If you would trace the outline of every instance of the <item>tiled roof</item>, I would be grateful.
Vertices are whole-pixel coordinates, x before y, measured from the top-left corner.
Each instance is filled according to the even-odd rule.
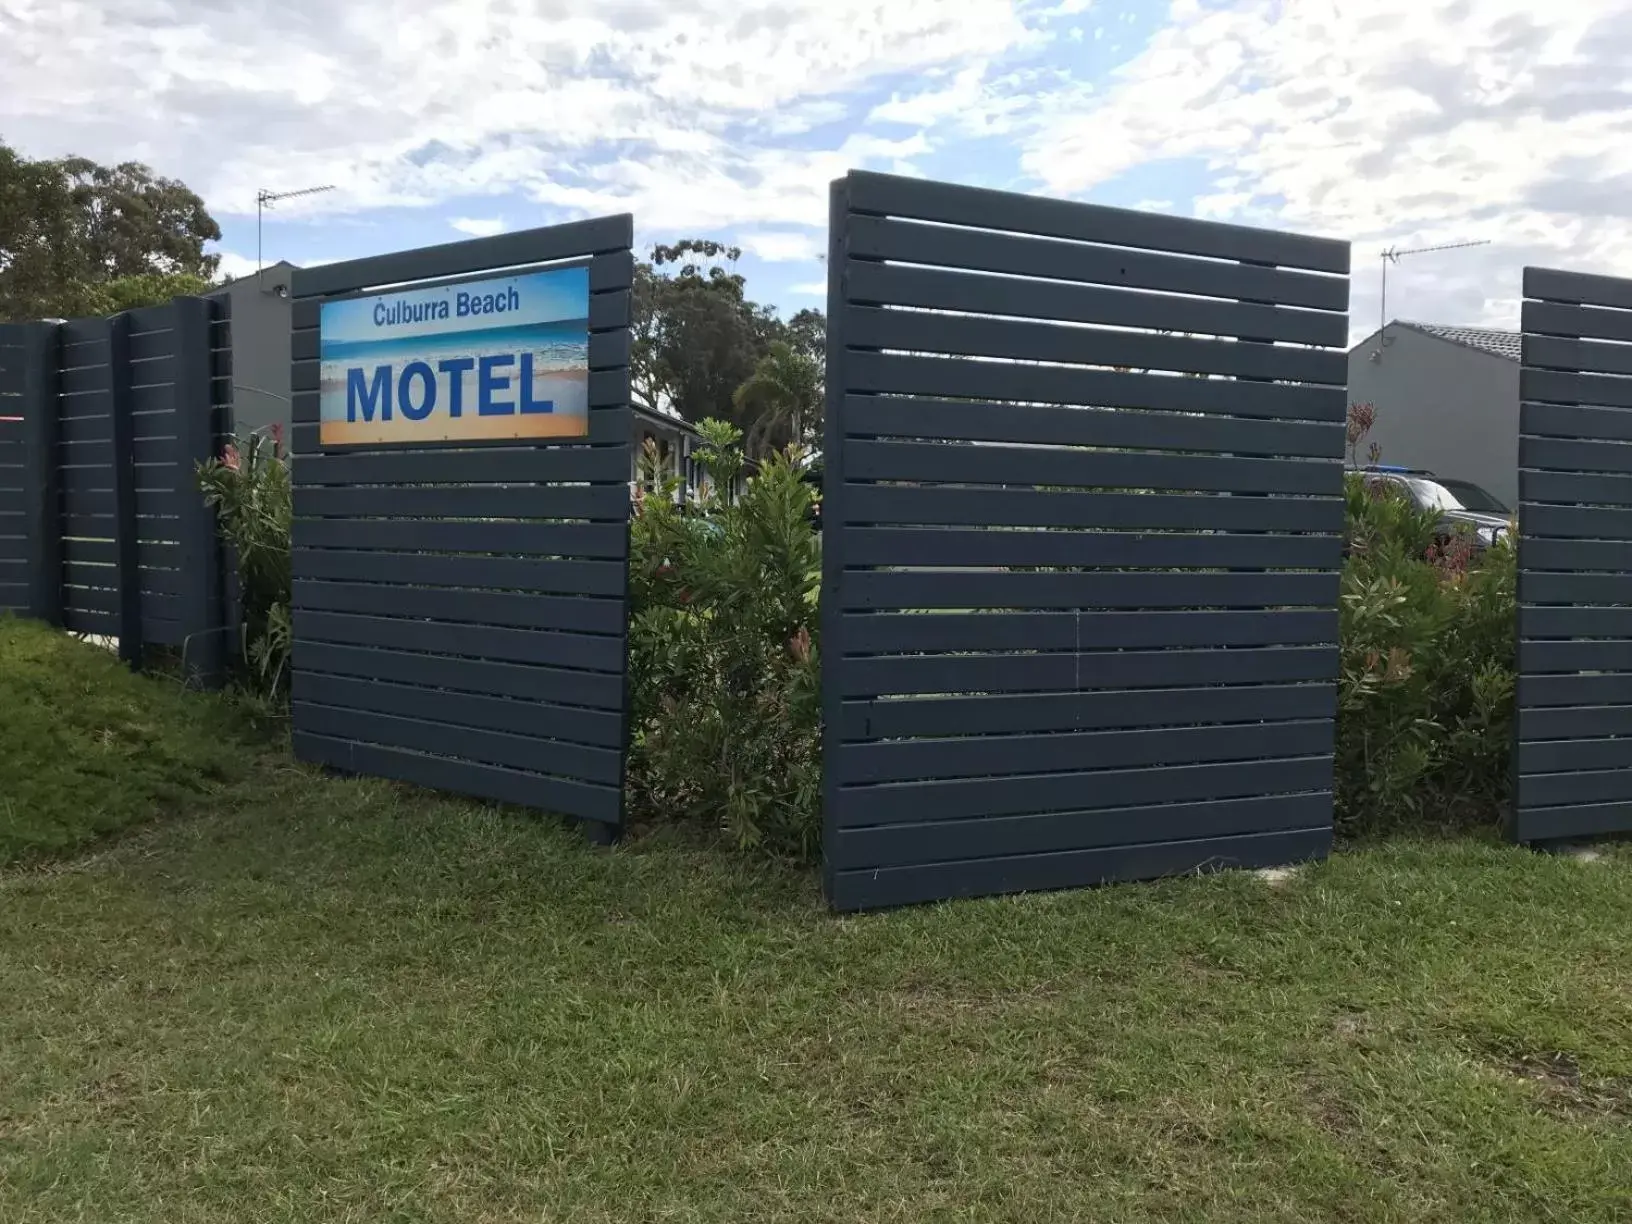
[[[1407,321],[1405,325],[1441,339],[1486,352],[1515,361],[1521,360],[1521,336],[1518,332],[1486,328],[1449,326]]]

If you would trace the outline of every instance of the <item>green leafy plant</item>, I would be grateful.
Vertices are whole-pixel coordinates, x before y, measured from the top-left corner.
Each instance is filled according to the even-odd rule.
[[[1470,538],[1461,535],[1440,543],[1437,514],[1420,511],[1388,485],[1350,475],[1347,488],[1347,557],[1341,585],[1339,708],[1337,731],[1337,807],[1340,824],[1349,832],[1494,821],[1508,800],[1514,695],[1515,557],[1506,541],[1477,554]]]
[[[644,820],[684,819],[709,823],[745,846],[788,858],[812,859],[819,852],[821,821],[820,668],[816,619],[821,543],[809,520],[814,493],[786,454],[769,455],[734,500],[728,494],[743,463],[739,430],[712,420],[700,427],[708,444],[698,454],[711,479],[694,502],[678,506],[671,487],[642,497],[631,530],[632,619],[630,637],[634,732],[628,769],[631,809]]]
[[[727,421],[709,417],[696,426],[703,445],[695,452],[695,457],[704,470],[706,479],[703,491],[704,496],[698,508],[705,516],[734,500],[737,481],[748,461],[741,448],[743,436],[741,429]]]
[[[262,697],[279,702],[287,699],[292,641],[291,527],[292,523],[292,490],[289,463],[283,449],[280,429],[275,425],[268,435],[251,434],[225,448],[221,457],[200,465],[197,479],[206,500],[217,512],[219,529],[230,549],[237,574],[241,608],[241,655],[248,685]]]

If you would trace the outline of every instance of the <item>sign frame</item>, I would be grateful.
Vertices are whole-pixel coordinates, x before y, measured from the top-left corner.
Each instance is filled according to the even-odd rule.
[[[324,439],[320,408],[311,449],[321,453],[344,454],[375,450],[404,451],[432,449],[567,445],[582,445],[596,439],[593,384],[597,377],[595,318],[585,317],[586,350],[583,371],[586,388],[584,426],[581,432],[534,435],[523,434],[489,437],[467,437],[432,435],[401,440],[334,441]],[[518,265],[397,284],[371,285],[363,289],[324,296],[323,306],[435,289],[454,289],[458,287],[582,269],[587,278],[586,311],[593,311],[597,291],[593,259],[582,257]],[[321,313],[316,343],[305,355],[321,361]],[[471,389],[474,374],[467,374],[467,391]],[[511,394],[514,390],[515,376],[511,373]],[[306,388],[320,392],[320,385]]]

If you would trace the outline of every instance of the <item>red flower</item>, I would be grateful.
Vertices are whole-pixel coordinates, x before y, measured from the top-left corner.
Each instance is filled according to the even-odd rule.
[[[227,468],[235,472],[240,471],[240,459],[238,450],[235,444],[229,443],[223,449],[221,463]]]
[[[283,426],[281,422],[272,422],[269,427],[269,432],[273,445],[275,458],[281,458],[283,454]]]

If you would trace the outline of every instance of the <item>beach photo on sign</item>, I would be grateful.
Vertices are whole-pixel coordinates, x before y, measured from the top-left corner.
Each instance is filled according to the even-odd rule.
[[[570,437],[588,434],[588,273],[583,267],[525,275],[327,302],[320,313],[320,439],[322,445],[393,444]]]

